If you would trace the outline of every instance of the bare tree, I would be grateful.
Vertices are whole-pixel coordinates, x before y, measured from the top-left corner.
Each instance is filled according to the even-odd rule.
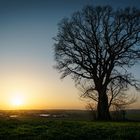
[[[91,83],[92,83],[92,88],[93,94],[95,93],[98,100],[97,111],[97,116],[99,120],[110,120],[109,105],[109,98],[107,93],[111,83],[118,83],[127,89],[131,86],[138,88],[138,82],[128,70],[130,68],[136,64],[140,58],[140,51],[139,47],[140,43],[140,10],[135,8],[130,8],[120,9],[115,11],[109,6],[97,7],[87,6],[80,11],[73,14],[71,18],[66,18],[62,20],[59,24],[58,34],[55,38],[56,41],[55,46],[55,59],[57,63],[56,67],[62,75],[61,78],[71,75],[76,83],[82,83],[85,79]]]

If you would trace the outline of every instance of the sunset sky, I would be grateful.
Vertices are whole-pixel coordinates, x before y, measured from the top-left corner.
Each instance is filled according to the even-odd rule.
[[[55,65],[53,48],[54,40],[52,39],[57,33],[58,24],[61,19],[65,17],[69,17],[73,12],[79,10],[84,6],[88,4],[97,5],[110,5],[115,8],[123,7],[128,6],[135,6],[140,8],[140,0],[0,0],[0,109],[85,109],[85,102],[81,101],[79,97],[79,91],[74,87],[74,82],[68,77],[60,81],[60,74],[52,67]],[[140,80],[140,66],[138,65],[131,70],[136,77]],[[140,108],[140,98],[137,102],[133,107]],[[15,101],[19,99],[21,101]]]

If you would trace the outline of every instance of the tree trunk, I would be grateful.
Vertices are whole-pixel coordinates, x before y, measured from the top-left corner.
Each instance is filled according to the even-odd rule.
[[[101,92],[99,92],[99,97],[97,109],[97,119],[100,120],[110,120],[111,119],[109,111],[108,102],[108,98],[105,90],[103,93],[103,91]]]

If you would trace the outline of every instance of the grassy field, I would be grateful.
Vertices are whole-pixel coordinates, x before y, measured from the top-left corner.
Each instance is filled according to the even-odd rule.
[[[140,140],[140,122],[94,122],[89,120],[79,119],[55,118],[49,117],[51,118],[40,117],[36,117],[36,113],[32,112],[31,114],[26,115],[24,115],[28,113],[21,112],[17,112],[22,116],[20,116],[16,118],[12,118],[4,116],[1,115],[0,122],[0,140],[9,140],[7,139],[14,140],[65,140],[107,140],[105,139],[114,140],[126,140],[131,139],[136,140]],[[3,115],[5,115],[9,114],[9,112],[7,113]]]

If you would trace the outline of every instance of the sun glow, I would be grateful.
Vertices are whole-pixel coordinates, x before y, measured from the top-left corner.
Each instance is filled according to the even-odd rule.
[[[11,99],[11,104],[16,107],[22,106],[24,103],[24,97],[23,99],[22,95],[18,94],[14,95],[13,95]]]
[[[11,100],[13,101],[11,101],[14,106],[18,106],[22,105],[23,102],[21,98],[17,97],[16,97]]]

